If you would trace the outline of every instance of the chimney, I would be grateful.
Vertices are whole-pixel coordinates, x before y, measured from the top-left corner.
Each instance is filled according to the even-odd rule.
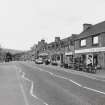
[[[73,34],[72,33],[71,38],[76,38],[78,34]]]
[[[88,24],[86,23],[84,24],[83,25],[83,31],[84,31],[90,28],[91,26],[92,28],[92,24]]]
[[[38,46],[40,43],[40,41],[38,41]]]
[[[55,42],[59,42],[60,41],[60,37],[55,37]]]
[[[40,41],[43,43],[45,43],[45,40],[43,39]]]

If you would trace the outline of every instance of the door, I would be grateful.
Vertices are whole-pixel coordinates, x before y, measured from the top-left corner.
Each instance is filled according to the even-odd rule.
[[[93,65],[97,66],[98,64],[98,54],[94,54],[93,59]]]

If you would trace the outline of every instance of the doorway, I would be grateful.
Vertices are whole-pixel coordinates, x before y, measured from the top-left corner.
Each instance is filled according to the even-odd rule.
[[[98,54],[94,54],[93,59],[93,65],[97,66],[98,64]]]

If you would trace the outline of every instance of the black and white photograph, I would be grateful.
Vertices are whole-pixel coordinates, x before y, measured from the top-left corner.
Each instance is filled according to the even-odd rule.
[[[105,105],[105,12],[104,14],[105,6],[105,0],[0,0],[0,105]]]

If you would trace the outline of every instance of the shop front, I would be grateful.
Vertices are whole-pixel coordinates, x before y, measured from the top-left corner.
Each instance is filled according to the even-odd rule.
[[[74,57],[73,52],[66,52],[65,55],[65,61],[64,62],[68,69],[69,68],[73,67],[73,61]]]
[[[58,64],[56,65],[61,65],[64,61],[64,54],[62,53],[53,53],[51,56],[51,62],[56,62]]]
[[[104,52],[105,48],[104,49],[100,48],[90,48],[92,49],[88,49],[76,50],[75,53],[76,57],[78,57],[79,58],[81,63],[87,65],[95,66],[101,68],[103,68],[104,70],[105,66],[105,50]]]
[[[80,57],[80,62],[85,65],[91,65],[91,66],[95,65],[95,66],[99,65],[98,60],[98,58],[99,54],[97,53],[88,53],[84,54],[81,54]]]

